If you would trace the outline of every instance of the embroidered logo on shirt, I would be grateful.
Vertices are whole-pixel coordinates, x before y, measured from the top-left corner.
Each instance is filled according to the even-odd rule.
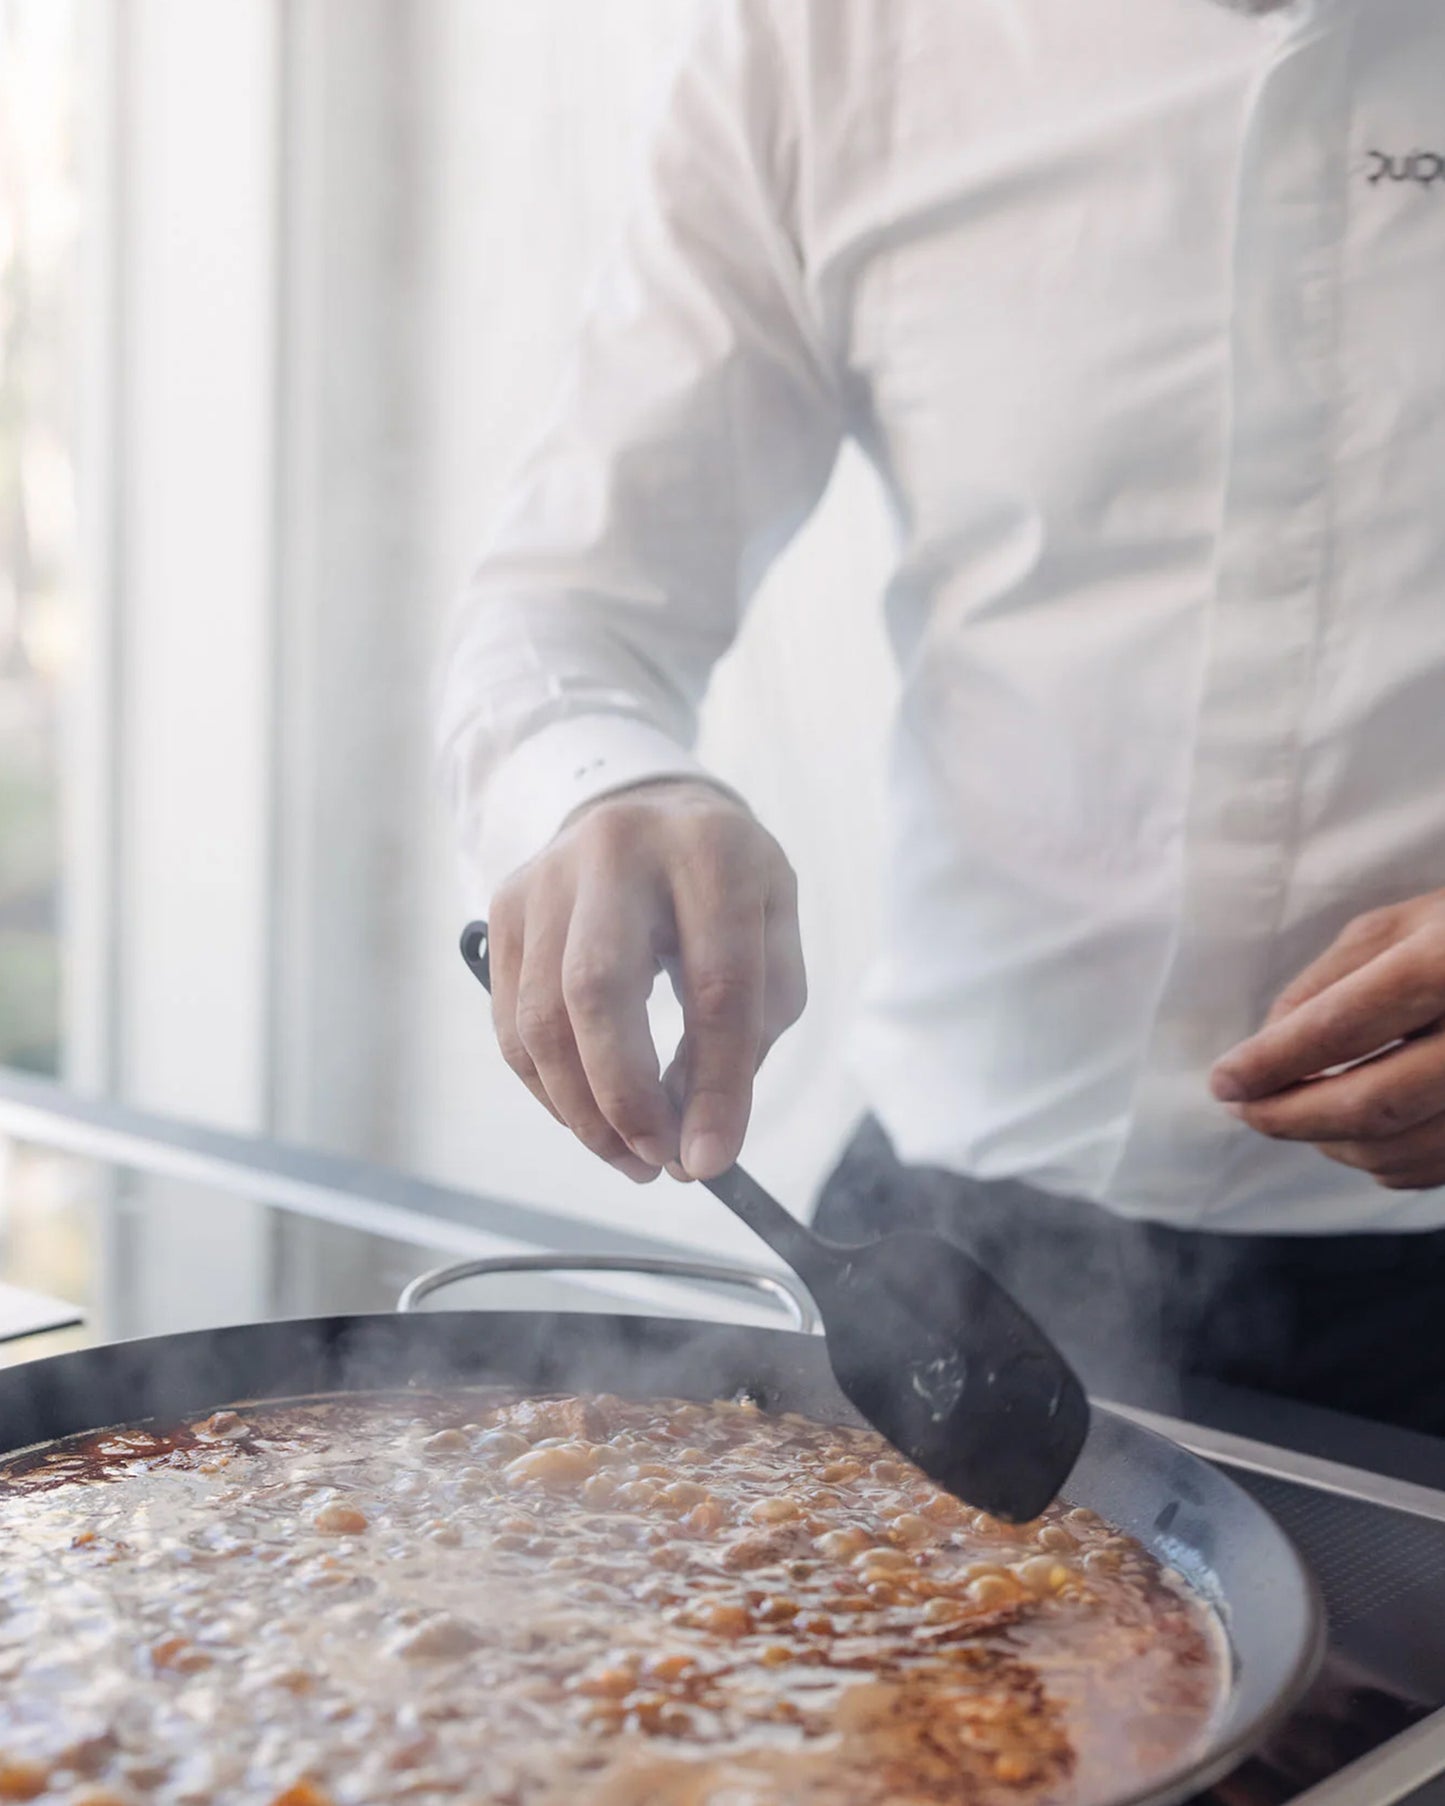
[[[1372,164],[1366,179],[1373,186],[1385,181],[1413,183],[1428,189],[1438,183],[1445,184],[1445,154],[1416,150],[1407,155],[1399,156],[1371,149],[1367,154]]]

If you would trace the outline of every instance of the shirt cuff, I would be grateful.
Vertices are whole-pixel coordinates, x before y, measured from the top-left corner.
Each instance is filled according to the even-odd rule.
[[[656,726],[629,716],[597,714],[571,717],[542,729],[522,742],[495,768],[471,817],[470,850],[476,861],[482,894],[486,901],[504,880],[543,849],[577,808],[606,794],[660,778],[692,778],[708,782],[732,795],[684,748]]]

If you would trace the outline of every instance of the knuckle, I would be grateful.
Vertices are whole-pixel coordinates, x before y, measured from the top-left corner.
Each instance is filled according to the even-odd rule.
[[[615,1056],[595,1075],[589,1074],[589,1080],[598,1109],[605,1118],[620,1129],[624,1121],[635,1121],[641,1117],[650,1122],[656,1113],[656,1080],[650,1088],[644,1076],[631,1061],[621,1056]]]
[[[1244,1100],[1240,1107],[1247,1112],[1253,1127],[1253,1114],[1262,1108],[1259,1094],[1266,1094],[1270,1088],[1264,1081],[1268,1079],[1267,1061],[1254,1052],[1249,1050],[1230,1054],[1226,1068],[1222,1069],[1230,1084]]]
[[[1399,1008],[1412,1021],[1423,1023],[1436,1016],[1445,1006],[1445,955],[1442,955],[1442,964],[1428,968],[1422,963],[1417,969],[1410,984],[1399,997]]]
[[[726,1140],[735,1141],[740,1138],[747,1122],[750,1105],[746,1086],[752,1075],[748,1072],[739,1075],[739,1088],[731,1089],[721,1084],[695,1086],[688,1099],[687,1122],[690,1127],[703,1127],[722,1136]]]
[[[572,1135],[590,1152],[604,1159],[610,1159],[622,1151],[620,1141],[611,1126],[602,1116],[591,1098],[570,1098],[560,1117]]]
[[[654,1101],[646,1092],[636,1086],[620,1084],[603,1086],[595,1091],[600,1110],[607,1121],[622,1139],[630,1141],[637,1136],[645,1136],[655,1131],[658,1126]]]
[[[493,894],[488,911],[488,943],[493,960],[515,961],[520,957],[529,915],[533,914],[536,895],[532,879],[537,861],[533,861],[511,874]]]
[[[1442,961],[1445,957],[1445,924],[1432,920],[1413,929],[1400,943],[1400,959],[1411,977],[1439,982]]]
[[[751,815],[734,796],[707,782],[678,792],[685,797],[684,818],[700,823],[735,827],[747,832],[757,831],[757,825]]]
[[[1259,1103],[1247,1105],[1241,1108],[1239,1120],[1249,1129],[1258,1134],[1271,1138],[1282,1138],[1282,1127],[1274,1111],[1267,1104]]]
[[[1316,1000],[1317,1012],[1314,1028],[1314,1036],[1328,1055],[1341,1043],[1348,1041],[1356,1020],[1356,1007],[1350,999],[1340,1001],[1327,994]]]
[[[569,1126],[576,1137],[589,1152],[604,1160],[612,1160],[625,1152],[619,1139],[608,1123],[600,1117],[588,1113],[570,1122]]]
[[[769,868],[779,859],[787,866],[776,841],[753,817],[732,804],[725,804],[713,815],[714,833],[719,844],[731,853],[745,855],[760,870]]]
[[[709,823],[690,818],[681,823],[667,847],[667,860],[675,875],[675,882],[686,885],[695,893],[710,897],[725,893],[730,897],[736,896],[747,874]]]
[[[1359,944],[1371,942],[1387,938],[1399,929],[1401,913],[1398,905],[1385,905],[1366,911],[1352,919],[1341,934],[1341,940]]]
[[[565,1046],[570,1038],[570,1023],[561,999],[550,995],[522,994],[518,999],[515,1018],[517,1034],[525,1050],[534,1057],[545,1057],[558,1051]]]
[[[617,883],[636,878],[638,873],[651,865],[655,858],[658,817],[656,804],[636,800],[630,795],[604,799],[584,812],[568,831],[567,840],[573,865],[579,869],[605,874],[610,882]]]
[[[1361,1168],[1380,1184],[1384,1185],[1399,1182],[1407,1186],[1415,1182],[1420,1169],[1420,1160],[1394,1157],[1378,1152],[1371,1152],[1360,1161]]]
[[[1349,1137],[1351,1146],[1356,1149],[1362,1162],[1368,1164],[1372,1170],[1383,1170],[1391,1165],[1400,1166],[1410,1157],[1410,1150],[1399,1141],[1375,1133],[1363,1132],[1357,1133],[1351,1132]],[[1370,1121],[1368,1111],[1361,1114],[1362,1125]]]
[[[1413,1191],[1427,1189],[1438,1182],[1442,1175],[1434,1177],[1415,1172],[1387,1171],[1372,1175],[1381,1188],[1391,1191]]]
[[[509,931],[520,922],[525,912],[527,889],[526,875],[528,868],[524,867],[509,876],[494,893],[489,907],[488,918],[492,932]]]
[[[510,916],[504,911],[499,912],[494,901],[487,931],[487,951],[494,995],[500,985],[503,990],[515,978],[520,966],[522,948],[521,915]]]
[[[623,1000],[626,992],[625,977],[621,970],[604,957],[590,954],[566,962],[563,973],[563,993],[569,1009],[575,1014],[591,1019],[608,1016]]]
[[[516,1075],[529,1082],[537,1077],[535,1065],[518,1035],[501,1030],[497,1037],[499,1049],[506,1064]]]
[[[586,810],[574,824],[571,837],[589,854],[607,856],[624,852],[635,845],[644,830],[646,811],[634,802],[615,799],[608,799]]]
[[[1413,938],[1416,944],[1424,971],[1434,980],[1437,987],[1445,973],[1445,919],[1433,914],[1425,923],[1416,930]]]
[[[798,878],[796,870],[778,843],[770,840],[772,871],[779,894],[790,901],[796,901],[798,890]]]
[[[679,841],[692,860],[710,869],[735,871],[738,877],[750,875],[757,860],[749,857],[759,831],[750,818],[743,816],[736,807],[719,798],[715,804],[702,806],[690,812],[679,823]]]
[[[768,892],[774,906],[796,909],[798,894],[798,877],[795,869],[778,843],[766,835],[761,862]]]
[[[511,926],[522,918],[527,906],[527,865],[523,865],[503,880],[491,896],[491,905],[488,909],[488,920],[494,928],[499,924]]]
[[[732,1025],[746,1016],[751,1008],[754,987],[742,973],[724,970],[710,970],[698,974],[691,982],[689,989],[695,1017],[705,1025]]]
[[[1383,1140],[1401,1132],[1407,1125],[1403,1111],[1395,1098],[1385,1095],[1364,1098],[1348,1111],[1346,1126],[1352,1136],[1367,1141]]]

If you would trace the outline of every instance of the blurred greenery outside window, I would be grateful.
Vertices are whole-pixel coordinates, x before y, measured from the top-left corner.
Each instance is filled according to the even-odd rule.
[[[0,1063],[53,1072],[59,1061],[60,756],[58,690],[69,655],[77,565],[74,464],[78,191],[76,163],[77,44],[74,0],[0,0]]]

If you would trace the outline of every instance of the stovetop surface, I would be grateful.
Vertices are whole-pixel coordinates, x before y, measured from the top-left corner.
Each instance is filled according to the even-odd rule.
[[[1308,1696],[1258,1755],[1199,1800],[1212,1806],[1284,1806],[1445,1706],[1445,1523],[1327,1492],[1283,1478],[1238,1471],[1225,1469],[1265,1505],[1293,1538],[1320,1581],[1329,1622],[1329,1646],[1322,1672]]]

